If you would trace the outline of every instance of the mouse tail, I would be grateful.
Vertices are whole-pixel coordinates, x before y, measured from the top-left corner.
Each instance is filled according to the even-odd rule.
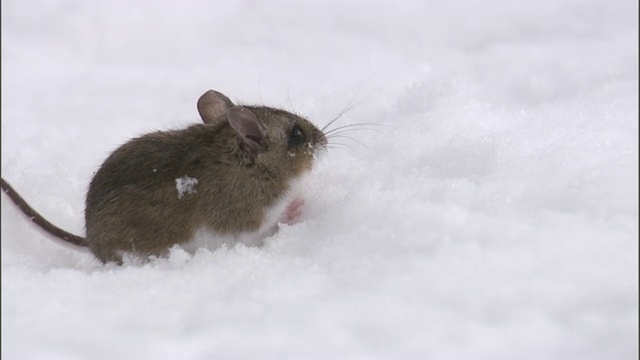
[[[41,215],[28,205],[26,201],[2,178],[0,178],[1,182],[1,188],[26,216],[34,223],[48,233],[69,243],[77,246],[86,247],[88,246],[85,238],[67,232],[54,225],[41,216]]]

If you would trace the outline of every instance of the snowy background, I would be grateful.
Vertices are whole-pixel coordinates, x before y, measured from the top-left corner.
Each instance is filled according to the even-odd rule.
[[[356,131],[321,159],[305,187],[306,209],[298,224],[284,227],[260,248],[239,246],[189,254],[176,248],[169,257],[145,265],[103,266],[86,253],[69,250],[39,232],[2,195],[2,359],[637,359],[638,353],[638,5],[636,0],[541,0],[537,1],[451,0],[369,2],[357,1],[247,1],[2,0],[2,175],[43,215],[62,228],[84,236],[83,203],[90,177],[109,153],[128,139],[149,131],[179,128],[199,121],[194,102],[206,89],[218,89],[238,102],[268,104],[301,113],[322,127],[353,100],[354,106],[334,126],[365,122],[381,124],[376,131]]]

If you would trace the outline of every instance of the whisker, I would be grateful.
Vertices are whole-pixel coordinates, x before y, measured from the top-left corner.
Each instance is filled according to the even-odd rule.
[[[358,95],[360,91],[360,89],[358,89],[354,95],[349,101],[347,105],[337,116],[324,126],[321,130],[323,131],[349,111],[361,103],[369,97],[368,95],[364,98],[354,103],[354,101]]]
[[[331,125],[336,121],[342,117],[345,113],[351,109],[350,104],[349,107],[346,108],[341,112],[333,119],[322,128],[321,131],[323,131]]]
[[[330,138],[334,136],[335,135],[339,135],[348,134],[356,132],[365,131],[378,131],[378,129],[342,129],[339,131],[333,132],[324,136],[327,138]]]
[[[351,128],[360,126],[364,127],[367,126],[371,126],[375,127],[376,126],[383,127],[387,127],[387,125],[380,124],[366,123],[359,123],[355,124],[350,124],[341,126],[330,130],[325,133],[325,136],[339,130],[347,128]],[[364,128],[360,129],[352,129],[355,130],[379,130],[377,129],[369,129]]]
[[[335,138],[344,138],[352,141],[366,148],[367,146],[362,143],[361,141],[357,140],[354,138],[344,135],[336,135],[331,137],[332,139]]]
[[[348,148],[352,150],[354,150],[354,147],[346,144],[340,143],[332,143],[327,145],[327,148],[333,148],[337,149],[344,148]]]
[[[343,138],[355,143],[366,148],[367,146],[360,141],[352,137],[345,135],[355,131],[368,131],[381,130],[382,127],[387,127],[389,125],[369,123],[361,123],[349,124],[341,126],[328,130],[335,122],[341,118],[348,112],[369,98],[370,98],[371,94],[361,99],[356,101],[360,91],[359,89],[351,98],[343,110],[334,118],[325,125],[321,130],[321,134],[315,138],[316,142],[323,140],[326,141],[323,151],[334,148],[343,148],[345,147],[353,150],[355,148],[349,144],[341,143],[336,143],[334,139]]]

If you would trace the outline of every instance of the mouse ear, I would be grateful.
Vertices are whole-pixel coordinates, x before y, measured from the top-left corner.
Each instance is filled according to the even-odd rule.
[[[228,110],[234,106],[230,99],[220,92],[213,90],[207,90],[199,99],[197,103],[197,108],[203,122],[207,124],[212,124],[223,119]]]
[[[262,143],[263,135],[262,125],[254,113],[246,108],[237,106],[230,109],[227,114],[227,119],[232,128],[238,133],[244,143],[253,154],[257,153],[263,150]]]

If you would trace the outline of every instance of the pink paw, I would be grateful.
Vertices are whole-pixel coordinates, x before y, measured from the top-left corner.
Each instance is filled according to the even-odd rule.
[[[304,204],[304,200],[298,198],[290,202],[287,207],[283,215],[282,222],[290,225],[294,223],[301,216],[302,212],[302,208]]]

